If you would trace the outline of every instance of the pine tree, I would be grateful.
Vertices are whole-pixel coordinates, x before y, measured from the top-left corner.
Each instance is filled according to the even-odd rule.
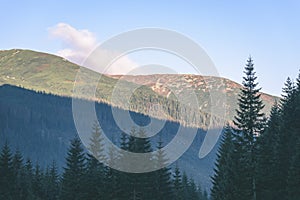
[[[102,133],[98,124],[94,122],[92,136],[90,140],[90,145],[89,149],[90,153],[88,153],[87,158],[87,175],[86,173],[85,178],[86,194],[87,194],[86,198],[92,200],[100,199],[104,198],[103,194],[105,191],[104,184],[105,174],[104,165],[100,162],[104,162],[106,158],[104,152],[104,146],[103,142],[104,138],[103,139]]]
[[[279,153],[278,151],[280,161],[279,166],[279,188],[281,199],[287,199],[288,194],[288,190],[287,178],[289,175],[289,170],[291,166],[293,155],[295,154],[297,143],[299,137],[300,127],[299,125],[300,121],[300,93],[298,87],[294,87],[296,85],[288,80],[285,84],[285,88],[283,89],[284,93],[282,102],[281,107],[282,111],[281,112],[280,138]]]
[[[271,200],[281,199],[281,194],[282,189],[280,186],[280,184],[282,177],[280,177],[281,172],[280,167],[280,163],[279,152],[280,146],[281,120],[282,122],[281,115],[281,111],[278,105],[276,103],[271,110],[270,118],[267,124],[267,128],[261,135],[258,139],[257,144],[258,142],[257,172],[257,187],[258,185],[257,195],[258,199]]]
[[[22,179],[23,181],[22,186],[23,184],[23,191],[24,199],[29,200],[36,198],[34,197],[33,184],[33,178],[34,174],[32,162],[29,158],[27,158],[25,163],[23,175]]]
[[[284,104],[289,101],[295,90],[295,86],[292,80],[288,77],[284,85],[284,87],[282,91],[283,92],[281,102],[281,104]]]
[[[36,164],[32,180],[32,188],[33,194],[36,199],[45,199],[45,195],[44,191],[43,184],[44,175],[39,165],[40,164]]]
[[[183,191],[182,195],[183,193],[183,199],[189,199],[189,183],[187,175],[184,171],[182,177],[182,183]]]
[[[157,148],[157,153],[154,159],[156,162],[157,168],[159,168],[160,169],[152,173],[155,177],[155,197],[157,199],[167,200],[168,199],[173,199],[172,190],[171,179],[171,175],[170,168],[164,166],[166,165],[168,161],[166,157],[165,152],[162,150],[163,146],[162,138],[160,137]]]
[[[177,164],[176,165],[173,177],[173,186],[174,200],[184,200],[183,195],[183,189],[182,178],[181,173]]]
[[[107,167],[106,168],[106,176],[105,181],[107,190],[106,191],[106,195],[107,199],[116,200],[118,200],[120,195],[120,189],[121,191],[120,185],[122,185],[123,184],[119,182],[119,173],[116,169],[109,167],[112,166],[116,167],[119,159],[118,152],[117,153],[113,147],[111,147],[110,149],[109,147],[108,158],[107,157],[109,166]],[[116,135],[112,134],[112,143],[115,143],[115,136]]]
[[[81,141],[77,138],[76,138],[71,141],[71,146],[67,155],[66,162],[66,166],[63,173],[62,178],[62,185],[61,198],[65,200],[79,200],[84,198],[85,197],[84,184],[83,178],[85,174],[86,170],[86,166],[85,157],[84,151],[81,145]]]
[[[7,142],[6,142],[1,152],[0,157],[0,199],[10,199],[12,198],[13,186],[14,180],[13,182],[14,176],[12,162],[12,154]]]
[[[45,195],[47,200],[57,200],[59,196],[60,192],[59,187],[60,189],[59,177],[57,167],[55,161],[53,161],[50,167],[47,167],[44,180],[44,189]]]
[[[155,180],[154,173],[150,172],[151,173],[136,173],[130,174],[129,178],[130,182],[130,195],[132,199],[141,199],[146,200],[150,199],[153,194],[153,185],[155,184]],[[145,131],[142,129],[136,132],[134,128],[133,128],[130,136],[128,142],[128,147],[129,151],[136,153],[148,153],[152,151],[151,144],[149,139],[145,137],[146,135]],[[140,167],[147,169],[149,166],[148,167],[146,163],[139,163]]]
[[[104,151],[104,146],[103,142],[104,142],[103,134],[98,124],[96,122],[93,124],[92,131],[92,135],[90,139],[90,141],[89,150],[93,157],[97,159],[99,162],[103,163],[106,159],[106,157]]]
[[[211,193],[212,200],[234,200],[239,198],[236,196],[235,185],[235,180],[239,180],[239,177],[236,177],[235,170],[237,170],[236,162],[237,163],[235,152],[235,148],[233,134],[231,128],[227,125],[224,132],[220,146],[218,152],[214,171],[216,172],[212,178],[213,185]]]
[[[14,175],[13,192],[13,199],[23,199],[22,190],[22,177],[24,165],[23,162],[23,157],[20,151],[18,150],[17,149],[13,157],[12,164]]]
[[[236,132],[237,132],[236,136],[239,147],[240,155],[240,166],[239,164],[241,174],[239,174],[240,178],[239,186],[238,191],[244,200],[251,199],[255,200],[257,199],[256,195],[257,191],[256,184],[256,147],[255,143],[258,135],[263,131],[265,124],[264,122],[265,120],[264,114],[261,112],[264,106],[260,97],[260,89],[261,88],[257,89],[258,83],[255,82],[257,78],[254,71],[254,65],[251,56],[247,61],[245,69],[245,74],[243,84],[239,98],[239,108],[236,115],[234,120],[234,124],[237,128]]]
[[[287,182],[288,186],[287,184],[288,199],[291,200],[299,200],[300,198],[300,189],[299,191],[300,185],[300,137],[298,140],[296,151],[292,159],[291,165],[289,169],[289,172]]]
[[[283,116],[285,117],[284,124],[284,128],[286,131],[285,138],[288,143],[285,150],[288,150],[283,152],[282,157],[284,153],[288,153],[289,157],[289,166],[287,174],[287,186],[286,188],[288,197],[287,199],[291,200],[295,200],[300,198],[300,194],[299,190],[300,186],[300,72],[296,82],[296,86],[292,94],[288,100],[284,105]],[[287,166],[284,164],[283,162],[283,166]]]
[[[119,192],[118,197],[119,195],[120,199],[129,199],[132,197],[131,194],[131,178],[130,180],[131,173],[128,173],[119,171],[117,174],[117,181],[119,184]],[[122,151],[119,152],[120,157],[118,159],[118,165],[123,167],[126,168],[130,165],[130,161],[127,155],[127,154],[122,153]],[[128,137],[126,133],[122,133],[121,135],[120,142],[120,149],[127,151],[129,150],[129,141]]]

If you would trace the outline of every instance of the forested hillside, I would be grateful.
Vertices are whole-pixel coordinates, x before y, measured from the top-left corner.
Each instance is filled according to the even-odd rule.
[[[19,149],[26,158],[30,158],[34,164],[37,162],[44,168],[55,160],[59,172],[62,172],[62,168],[65,164],[65,157],[67,154],[67,149],[70,144],[70,140],[74,138],[77,134],[73,120],[71,103],[72,99],[67,97],[63,97],[29,90],[9,85],[0,86],[0,128],[1,146],[8,142],[13,152]],[[206,132],[197,128],[198,133],[192,145],[186,153],[182,156],[178,162],[180,169],[184,171],[189,175],[194,177],[195,181],[201,183],[203,188],[210,188],[210,175],[212,175],[213,164],[215,155],[214,151],[205,158],[200,160],[198,156],[200,147]],[[115,123],[112,115],[110,105],[103,103],[96,103],[96,108],[99,122],[101,123],[101,127],[110,139],[114,136],[116,145],[120,145],[121,134],[122,132]],[[154,149],[160,136],[161,136],[165,145],[174,137],[178,130],[179,124],[171,121],[167,121],[164,127],[156,136],[150,139]],[[131,112],[131,117],[140,125],[149,123],[149,117],[135,112]],[[187,133],[192,128],[186,127]],[[184,142],[184,137],[181,142]]]
[[[181,74],[173,75],[167,75],[163,74],[144,76],[125,76],[120,79],[120,76],[114,76],[102,75],[100,81],[97,82],[100,74],[93,71],[70,62],[60,57],[49,54],[29,50],[13,49],[9,50],[0,51],[0,84],[8,84],[23,87],[32,90],[44,92],[62,96],[76,96],[82,98],[103,102],[126,109],[148,115],[156,118],[170,120],[190,126],[196,127],[207,128],[211,118],[213,125],[219,125],[218,121],[220,117],[226,120],[231,120],[236,108],[238,93],[241,85],[224,78],[194,75],[185,75]],[[199,109],[192,108],[188,105],[184,105],[181,100],[174,98],[174,94],[179,95],[182,91],[193,92],[197,95]],[[210,89],[223,98],[216,101],[221,100],[215,107],[221,107],[225,109],[226,115],[218,116],[212,115],[211,110]],[[264,112],[269,113],[270,109],[277,97],[262,93],[263,101],[266,106]],[[130,88],[137,88],[132,95],[128,109],[122,100],[126,93],[130,92]],[[74,82],[79,69],[82,75],[81,80],[76,83],[78,88],[79,93],[73,94]],[[117,83],[120,87],[118,96],[120,99],[111,100],[111,98]],[[96,95],[92,96],[88,93],[91,89],[93,85],[97,85]],[[158,104],[162,106],[163,110],[163,114],[158,110],[153,109]],[[170,89],[174,90],[171,96]],[[189,102],[188,99],[183,102]]]

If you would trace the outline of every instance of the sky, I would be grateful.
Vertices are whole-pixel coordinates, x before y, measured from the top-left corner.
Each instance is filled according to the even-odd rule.
[[[190,38],[202,47],[213,61],[220,75],[240,83],[242,82],[243,70],[247,58],[251,55],[254,61],[259,83],[263,91],[275,95],[280,95],[284,83],[287,77],[296,78],[300,68],[300,1],[281,1],[277,0],[269,1],[252,0],[236,1],[231,0],[223,1],[212,0],[208,1],[187,1],[169,0],[161,1],[155,0],[147,1],[143,0],[121,1],[57,1],[53,0],[33,1],[0,0],[0,49],[9,49],[16,48],[29,49],[56,54],[64,57],[74,62],[81,63],[88,54],[98,45],[118,34],[135,29],[149,27],[154,27],[176,31]],[[122,57],[119,62],[125,67],[118,71],[112,67],[111,73],[126,73],[125,66],[141,65],[153,59],[169,60],[170,55],[149,51],[142,56],[138,53]],[[176,58],[172,58],[174,66],[174,70],[180,73],[194,73]]]

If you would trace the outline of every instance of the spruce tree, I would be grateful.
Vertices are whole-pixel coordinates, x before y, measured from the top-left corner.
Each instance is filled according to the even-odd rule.
[[[108,157],[108,163],[109,165],[107,168],[106,166],[106,171],[105,182],[107,190],[106,191],[106,195],[105,195],[107,199],[116,200],[121,199],[123,198],[119,198],[120,194],[120,190],[121,190],[120,186],[123,184],[119,182],[119,173],[116,169],[109,167],[110,166],[112,166],[116,167],[119,159],[118,152],[117,153],[113,147],[109,148]],[[112,134],[112,143],[115,143],[115,136],[116,135]]]
[[[91,136],[89,149],[90,153],[88,153],[87,158],[87,173],[85,176],[85,181],[86,191],[87,195],[86,198],[91,200],[102,199],[104,198],[105,187],[104,186],[105,173],[104,166],[102,162],[104,162],[106,158],[104,152],[104,147],[103,141],[104,139],[101,132],[100,128],[97,123],[94,123],[93,128],[92,136]]]
[[[172,199],[174,198],[172,194],[171,171],[170,173],[170,167],[165,167],[168,161],[166,157],[165,152],[162,150],[163,146],[162,138],[160,136],[158,143],[156,157],[155,155],[154,159],[158,168],[161,168],[153,173],[149,173],[149,175],[152,174],[155,176],[155,186],[154,184],[155,190],[156,190],[154,194],[156,199],[166,199],[164,200]]]
[[[55,161],[53,161],[51,165],[49,167],[48,166],[45,174],[44,183],[44,187],[45,195],[47,200],[57,200],[59,196],[60,192],[60,186],[58,170]]]
[[[36,199],[45,199],[45,195],[43,186],[44,176],[43,172],[40,167],[38,163],[37,163],[35,167],[33,176],[32,181],[32,188],[33,194]]]
[[[153,195],[153,186],[155,183],[155,179],[154,174],[155,173],[152,172],[148,173],[134,173],[130,174],[129,181],[130,179],[130,193],[131,199],[137,199],[150,200]],[[141,129],[135,133],[135,129],[133,127],[131,135],[129,138],[128,143],[128,147],[129,151],[136,153],[148,153],[152,151],[152,149],[151,144],[149,139],[145,137],[146,135],[145,130]],[[145,164],[147,163],[139,163],[143,168],[147,168],[150,167]]]
[[[265,124],[265,118],[264,113],[261,112],[264,106],[260,97],[260,88],[257,88],[258,84],[256,81],[257,77],[254,70],[254,65],[251,56],[247,61],[244,73],[245,73],[243,84],[243,87],[239,96],[237,113],[234,120],[234,124],[237,128],[236,133],[237,143],[240,153],[240,160],[239,171],[242,174],[239,174],[240,178],[238,191],[242,199],[246,200],[251,199],[256,200],[257,187],[256,174],[256,140],[258,135],[263,131]]]
[[[260,136],[257,141],[258,150],[257,165],[257,199],[272,200],[281,199],[281,193],[282,189],[280,186],[281,179],[280,174],[281,174],[279,153],[280,147],[281,122],[282,120],[281,115],[281,111],[279,105],[275,104],[271,110],[270,118],[267,124],[267,128]]]
[[[18,150],[17,149],[13,157],[12,163],[14,175],[13,193],[13,199],[23,199],[22,190],[23,185],[22,184],[22,178],[24,165],[23,162],[23,157],[20,151]]]
[[[119,197],[122,199],[130,199],[131,197],[131,178],[130,180],[131,173],[128,173],[119,171],[118,174],[117,182],[119,182]],[[120,144],[120,148],[125,151],[129,151],[129,141],[128,137],[126,133],[121,133]],[[119,166],[121,166],[125,168],[129,166],[131,164],[127,162],[130,160],[129,159],[127,155],[128,154],[123,154],[120,150],[119,154],[120,156],[117,161]]]
[[[68,152],[66,159],[66,166],[63,173],[62,178],[62,184],[61,199],[68,200],[79,200],[84,198],[86,194],[84,190],[84,183],[83,179],[86,171],[86,164],[84,151],[81,145],[81,142],[79,138],[76,138],[71,141],[71,145]]]
[[[289,170],[291,166],[293,155],[295,155],[297,143],[299,136],[300,129],[299,125],[300,121],[300,94],[299,89],[297,83],[296,85],[288,80],[285,84],[285,88],[283,89],[284,95],[283,93],[283,98],[281,106],[282,111],[281,112],[281,124],[279,152],[278,151],[280,161],[279,166],[280,169],[279,174],[279,187],[280,195],[282,199],[288,199],[288,190],[287,178],[289,175]]]
[[[22,187],[23,191],[24,197],[25,200],[29,200],[34,199],[33,183],[34,171],[33,167],[32,162],[29,158],[27,158],[25,163],[23,175],[23,184],[22,182],[23,188]]]
[[[184,200],[183,195],[183,189],[182,178],[181,173],[177,164],[176,165],[173,177],[173,186],[174,200]]]
[[[212,179],[213,186],[211,192],[211,196],[212,200],[233,200],[238,199],[236,195],[235,186],[235,180],[240,179],[235,175],[235,170],[237,170],[237,162],[233,135],[231,127],[228,124],[225,128],[224,132],[219,149],[217,155],[216,163],[215,164],[214,175]]]
[[[288,198],[286,199],[293,200],[299,200],[300,198],[300,189],[299,191],[300,185],[300,136],[297,143],[297,145],[296,152],[292,158],[291,165],[289,169],[289,172],[287,180],[287,186]]]
[[[0,156],[0,199],[11,199],[12,197],[14,179],[14,175],[12,161],[12,154],[7,142],[6,142],[3,148],[2,149]]]
[[[184,171],[182,177],[182,184],[183,190],[182,195],[183,193],[183,199],[189,199],[189,183],[187,175]]]

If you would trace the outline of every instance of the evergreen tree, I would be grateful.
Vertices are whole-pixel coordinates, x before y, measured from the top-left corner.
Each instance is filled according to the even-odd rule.
[[[281,195],[282,189],[280,184],[282,177],[280,177],[281,172],[280,165],[279,153],[280,145],[280,139],[281,127],[280,127],[282,119],[281,118],[281,110],[276,103],[271,110],[270,118],[267,124],[267,128],[261,135],[258,139],[257,144],[258,142],[257,172],[257,199],[272,200],[281,199],[282,193]]]
[[[57,200],[59,196],[60,192],[60,188],[59,177],[57,167],[55,161],[53,161],[50,167],[47,167],[44,180],[44,189],[45,195],[47,200]]]
[[[77,138],[76,138],[71,141],[71,146],[67,155],[66,162],[66,166],[63,173],[62,178],[62,184],[61,199],[68,200],[79,200],[84,198],[86,194],[85,195],[84,187],[84,183],[83,179],[86,171],[86,167],[85,156],[84,151],[81,145],[81,141]]]
[[[32,185],[33,181],[34,174],[32,162],[29,158],[27,158],[25,163],[23,175],[22,179],[23,181],[22,186],[23,184],[23,189],[24,199],[29,200],[36,198],[34,197],[33,184]]]
[[[236,177],[235,171],[237,170],[237,162],[233,135],[231,128],[227,125],[224,132],[220,146],[218,152],[214,171],[216,172],[212,178],[213,185],[211,193],[212,200],[234,200],[239,198],[236,196],[235,181],[239,179],[239,177]]]
[[[40,164],[36,164],[32,180],[32,192],[36,200],[37,199],[45,199],[45,195],[44,191],[43,184],[44,175],[39,165]]]
[[[287,182],[288,186],[287,184],[288,199],[291,200],[299,200],[300,198],[300,189],[299,191],[300,185],[300,137],[298,140],[296,151],[292,159],[291,165],[289,171]]]
[[[23,199],[22,190],[23,187],[22,182],[23,169],[24,167],[23,161],[23,157],[20,151],[18,150],[16,150],[16,152],[13,157],[12,163],[14,175],[13,174],[14,179],[13,188],[13,199]]]
[[[129,178],[130,184],[130,190],[129,188],[131,199],[141,199],[146,200],[151,199],[151,196],[153,196],[153,185],[155,185],[155,180],[154,173],[150,172],[151,173],[138,173],[134,174],[134,173],[130,174]],[[148,153],[152,151],[151,144],[149,139],[145,137],[146,135],[145,131],[141,128],[138,132],[133,128],[130,136],[128,142],[128,147],[129,151],[136,153]],[[147,169],[149,166],[146,165],[146,163],[139,163],[139,165],[143,168]]]
[[[284,88],[282,90],[283,94],[282,95],[281,104],[284,104],[290,100],[295,90],[295,86],[292,80],[288,77],[284,85]]]
[[[182,183],[183,191],[182,195],[183,193],[183,199],[188,199],[189,197],[189,183],[187,175],[184,171],[182,177]]]
[[[119,184],[119,195],[120,199],[129,199],[132,197],[131,194],[131,178],[130,180],[131,173],[128,173],[119,171],[117,175],[117,181]],[[124,150],[125,151],[129,151],[129,141],[128,137],[126,133],[122,133],[121,135],[120,142],[120,149]],[[120,156],[117,161],[119,166],[123,166],[125,168],[129,167],[130,165],[128,156],[120,151],[119,154]],[[134,131],[136,130],[131,130]]]
[[[297,143],[299,136],[300,129],[299,125],[300,121],[300,93],[297,87],[288,79],[283,90],[284,94],[283,93],[283,98],[281,106],[281,111],[280,134],[280,140],[278,156],[279,158],[279,183],[278,187],[280,192],[278,196],[282,199],[288,199],[288,187],[287,178],[289,175],[289,170],[291,166],[292,162],[293,155],[295,155]]]
[[[104,165],[100,162],[104,162],[105,159],[103,139],[104,141],[100,128],[97,123],[94,123],[93,128],[92,136],[90,140],[90,145],[89,149],[90,153],[88,153],[87,158],[87,175],[86,173],[85,178],[86,194],[87,194],[86,198],[91,200],[102,199],[104,198],[103,194],[105,190],[104,184],[105,174]]]
[[[119,186],[123,184],[119,182],[119,174],[122,172],[118,172],[116,169],[109,167],[107,167],[106,170],[106,177],[105,181],[107,190],[106,191],[107,196],[106,194],[107,199],[115,200],[122,199],[120,196],[122,193],[120,195],[121,186]],[[114,148],[110,147],[112,148],[109,148],[108,156],[107,160],[108,159],[109,166],[114,166],[115,168],[117,164],[120,158],[119,159],[118,153],[120,152],[116,152]],[[113,133],[112,138],[112,143],[115,143],[115,136]]]
[[[93,157],[102,163],[106,160],[106,157],[104,151],[104,143],[103,145],[104,140],[101,129],[97,123],[96,122],[93,124],[92,131],[92,135],[90,139],[90,141],[89,150]]]
[[[177,163],[176,165],[173,177],[173,186],[174,200],[184,200],[183,195],[183,189],[181,173],[179,169]]]
[[[0,157],[0,178],[1,176],[0,183],[0,199],[12,199],[13,185],[14,182],[13,177],[14,173],[13,171],[12,158],[12,154],[7,142],[6,142],[1,152]]]
[[[256,200],[257,187],[256,174],[256,139],[259,134],[263,131],[265,123],[264,124],[265,119],[264,114],[261,112],[264,106],[260,97],[260,87],[258,90],[257,87],[258,83],[255,82],[257,78],[254,71],[254,65],[251,56],[247,61],[245,69],[245,74],[243,83],[243,87],[240,94],[238,102],[239,108],[235,117],[234,121],[234,125],[237,127],[236,134],[238,149],[240,154],[239,165],[239,172],[242,174],[239,174],[239,182],[237,191],[241,197],[241,198],[245,200],[250,199]]]
[[[173,199],[172,190],[171,175],[170,168],[166,167],[165,166],[168,161],[164,152],[162,149],[163,147],[163,143],[161,137],[160,137],[157,148],[157,152],[155,157],[156,165],[160,169],[152,173],[155,177],[155,197],[157,199],[167,200],[168,199]]]

